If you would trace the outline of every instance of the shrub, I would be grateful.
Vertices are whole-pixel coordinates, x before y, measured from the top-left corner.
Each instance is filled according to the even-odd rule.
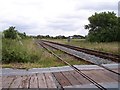
[[[21,62],[25,63],[26,62],[33,62],[39,60],[39,57],[35,54],[37,53],[31,54],[33,53],[28,52],[27,48],[19,44],[20,43],[16,40],[7,39],[3,39],[2,55],[2,63],[6,63],[19,62],[17,63]]]

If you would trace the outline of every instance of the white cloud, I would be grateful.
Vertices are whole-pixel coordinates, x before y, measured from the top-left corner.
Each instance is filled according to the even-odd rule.
[[[117,9],[118,1],[112,0],[89,0],[91,1],[85,0],[0,0],[0,31],[1,31],[7,28],[12,25],[16,27],[16,29],[17,29],[22,32],[26,32],[27,34],[36,35],[41,34],[46,35],[50,34],[49,35],[57,36],[55,35],[65,35],[67,36],[77,34],[85,35],[88,33],[85,29],[84,31],[84,25],[88,23],[88,22],[87,18],[96,12],[109,11],[115,11],[117,14]]]

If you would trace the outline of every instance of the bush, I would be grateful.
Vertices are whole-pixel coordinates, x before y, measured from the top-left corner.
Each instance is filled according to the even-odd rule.
[[[21,62],[24,63],[29,62],[33,62],[39,60],[39,57],[35,54],[37,53],[31,54],[33,53],[28,52],[27,48],[19,44],[20,43],[16,40],[7,39],[3,39],[2,55],[2,63],[6,63],[19,62],[17,63]]]
[[[16,39],[17,37],[17,30],[15,30],[15,27],[11,27],[13,26],[9,27],[9,29],[5,30],[4,30],[3,34],[4,32],[4,36],[5,38]]]

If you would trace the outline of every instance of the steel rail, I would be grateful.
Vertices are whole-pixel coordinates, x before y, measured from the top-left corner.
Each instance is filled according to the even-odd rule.
[[[47,48],[43,45],[45,43],[40,44],[42,43],[39,43],[42,47],[46,49],[48,52],[52,54],[56,57],[67,65],[69,66],[81,75],[85,78],[96,86],[101,90],[108,90],[105,88],[94,80],[85,74],[79,69],[65,61],[60,57],[54,53],[54,52]]]
[[[59,45],[73,49],[79,51],[87,53],[93,55],[103,58],[108,59],[110,59],[116,62],[120,62],[119,59],[120,61],[120,55],[117,55],[110,53],[103,52],[89,49],[77,47],[77,46],[68,45],[54,42],[43,40],[42,41],[51,43]]]
[[[57,48],[48,44],[44,43],[44,41],[42,41],[44,44],[56,49],[60,50],[68,54],[78,58],[90,63],[96,65],[105,69],[109,71],[118,75],[120,75],[120,73],[118,72],[116,72],[112,70],[107,67],[103,66],[104,65],[94,63],[87,60],[83,59],[78,56],[71,54],[70,53]]]

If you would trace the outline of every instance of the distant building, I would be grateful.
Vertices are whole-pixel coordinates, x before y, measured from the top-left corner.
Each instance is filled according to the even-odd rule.
[[[72,38],[72,36],[69,36],[67,39],[68,42],[70,42]]]

